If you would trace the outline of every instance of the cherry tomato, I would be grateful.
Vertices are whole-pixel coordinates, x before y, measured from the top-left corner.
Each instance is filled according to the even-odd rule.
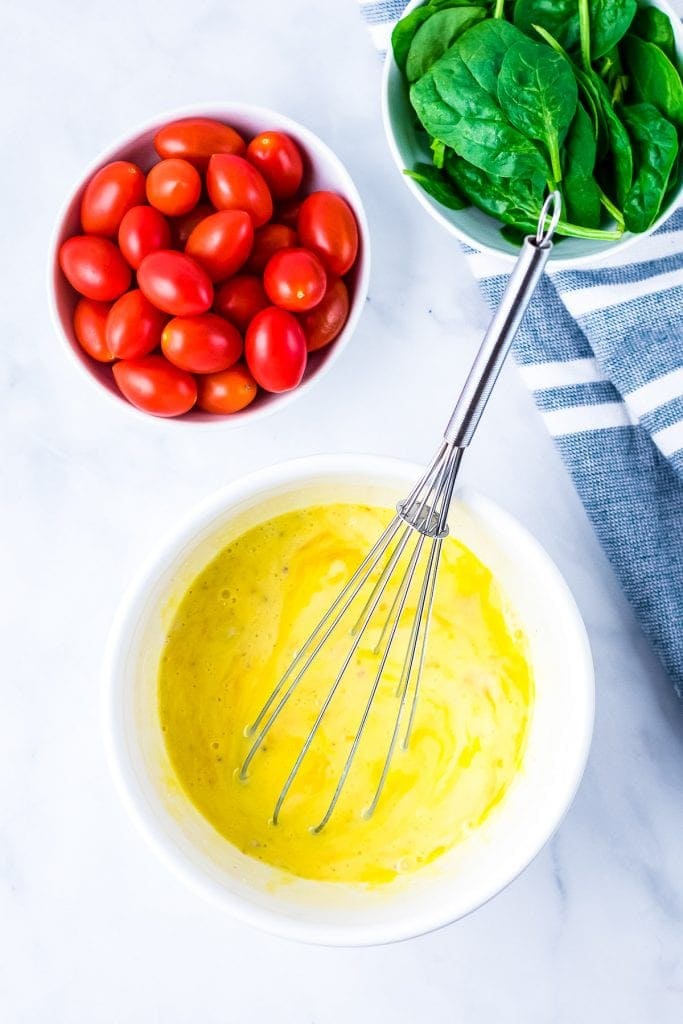
[[[188,411],[194,406],[197,396],[197,386],[193,376],[168,362],[162,355],[148,355],[137,359],[122,360],[114,364],[112,369],[115,380],[122,394],[134,405],[141,410],[163,417],[179,416]]]
[[[141,169],[133,163],[126,161],[114,161],[97,171],[86,187],[81,204],[81,223],[84,232],[99,235],[115,237],[122,219],[128,209],[145,202],[145,177]]]
[[[217,314],[207,313],[202,315],[173,318],[164,328],[161,340],[162,351],[168,360],[180,368],[195,373],[213,373],[225,370],[236,362],[241,357],[243,346],[242,339],[237,329]]]
[[[129,288],[131,277],[131,270],[118,249],[110,240],[94,236],[81,235],[71,237],[62,244],[59,253],[60,266],[70,284],[81,294],[88,298],[103,302],[114,300]]]
[[[145,257],[138,270],[138,284],[145,297],[160,310],[175,316],[194,315],[208,311],[213,301],[213,286],[206,272],[192,259],[186,255],[172,250],[160,250]]]
[[[327,283],[325,270],[320,260],[311,252],[302,248],[281,249],[270,258],[264,273],[264,285],[266,293],[274,304],[290,311],[303,312],[311,309],[319,303],[325,294]]]
[[[276,212],[275,210],[274,218],[277,222],[292,228],[296,229],[297,225],[299,211],[302,203],[302,199],[291,199],[278,205]]]
[[[134,359],[148,354],[159,345],[163,327],[166,321],[165,315],[149,302],[138,288],[122,295],[113,305],[109,314],[106,327],[106,339],[109,350],[119,359]]]
[[[228,414],[238,412],[251,403],[256,396],[258,389],[256,382],[244,363],[239,363],[224,371],[203,376],[198,379],[198,407],[209,413],[218,414]]]
[[[199,203],[195,208],[188,213],[180,217],[175,219],[173,224],[175,237],[178,247],[184,248],[189,237],[194,229],[204,218],[209,216],[215,212],[214,208],[207,203]]]
[[[255,228],[261,227],[271,218],[273,210],[272,198],[266,182],[259,172],[246,160],[239,156],[224,154],[217,154],[212,156],[209,162],[207,174],[207,189],[212,203],[218,209],[237,209],[247,211],[252,218]]]
[[[113,361],[115,357],[107,347],[106,338],[106,323],[111,304],[99,302],[86,298],[81,298],[75,307],[73,319],[74,332],[79,343],[89,356],[100,362],[109,363]]]
[[[270,306],[258,313],[248,327],[245,340],[245,355],[248,366],[258,384],[268,391],[278,393],[293,389],[300,383],[306,367],[307,355],[305,335],[301,326],[292,314],[276,307]]]
[[[217,153],[238,154],[245,151],[245,142],[237,132],[229,126],[213,119],[202,117],[190,117],[173,122],[160,129],[154,140],[154,147],[161,158],[181,157],[202,169],[206,169],[210,156]]]
[[[186,253],[197,261],[205,270],[212,281],[219,281],[231,276],[244,264],[251,250],[254,239],[254,231],[251,217],[243,210],[221,210],[205,218],[198,223],[188,238],[185,248]]]
[[[171,232],[169,224],[159,211],[147,205],[140,205],[131,208],[123,217],[118,232],[118,241],[119,247],[125,258],[134,269],[138,268],[143,258],[151,252],[169,248],[171,241]]]
[[[200,176],[196,168],[186,160],[171,158],[159,162],[152,167],[147,176],[146,191],[148,202],[161,212],[169,216],[179,216],[187,213],[194,208],[200,197],[202,185]]]
[[[280,131],[267,131],[256,136],[248,145],[246,154],[247,158],[262,174],[274,199],[288,199],[295,195],[301,184],[303,173],[303,163],[301,154],[297,146],[290,137]]]
[[[233,324],[244,334],[250,322],[255,315],[270,304],[260,277],[245,274],[235,276],[220,286],[215,296],[214,307],[218,313]]]
[[[281,224],[269,223],[255,232],[254,243],[247,265],[248,270],[257,273],[262,273],[271,256],[280,249],[297,246],[297,237],[294,229]]]
[[[334,279],[329,282],[326,292],[321,302],[313,309],[301,315],[299,319],[305,332],[308,352],[317,350],[325,346],[337,337],[347,320],[349,308],[349,300],[347,288],[341,279]]]
[[[358,250],[358,229],[354,214],[347,202],[341,197],[329,191],[320,191],[311,194],[302,202],[297,221],[297,227],[300,243],[314,252],[319,256],[326,269],[336,276],[343,276],[354,264]]]

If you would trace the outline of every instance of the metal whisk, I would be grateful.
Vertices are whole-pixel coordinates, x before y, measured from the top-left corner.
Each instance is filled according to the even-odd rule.
[[[407,749],[417,709],[440,558],[454,486],[464,451],[471,441],[512,342],[546,264],[561,211],[561,195],[555,191],[548,196],[540,213],[536,234],[526,237],[498,309],[487,331],[445,431],[443,440],[428,468],[407,498],[399,503],[394,517],[302,646],[246,732],[254,737],[238,776],[246,781],[251,763],[295,690],[354,602],[366,587],[370,592],[351,632],[351,644],[285,781],[275,805],[272,820],[276,825],[284,802],[348,668],[400,562],[406,563],[374,651],[379,657],[376,674],[339,779],[324,816],[311,831],[320,833],[333,815],[362,738],[419,563],[427,563],[418,591],[415,617],[410,630],[397,692],[397,712],[384,763],[374,795],[362,815],[369,818],[377,807],[390,767],[408,704],[409,710],[402,743]],[[386,560],[375,583],[371,579],[386,555]]]

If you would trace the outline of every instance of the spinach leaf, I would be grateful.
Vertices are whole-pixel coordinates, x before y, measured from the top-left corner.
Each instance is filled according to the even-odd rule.
[[[429,134],[454,150],[470,162],[490,173],[507,176],[526,175],[545,171],[545,161],[534,143],[508,123],[497,100],[496,89],[499,68],[510,43],[525,39],[514,27],[505,22],[486,21],[469,28],[434,66],[410,88],[411,101],[421,123]]]
[[[632,32],[642,40],[652,43],[660,48],[673,64],[675,61],[675,44],[673,28],[670,20],[666,14],[654,7],[641,7],[637,11],[631,26]]]
[[[666,191],[671,172],[678,154],[678,139],[675,127],[658,113],[651,104],[645,103],[623,108],[622,116],[633,141],[636,157],[636,176],[624,204],[625,228],[636,233],[647,230],[655,220],[660,210]]]
[[[418,163],[413,170],[404,170],[404,174],[417,182],[427,194],[448,208],[456,210],[466,208],[468,203],[456,190],[453,184],[440,173],[437,169],[426,163]]]
[[[485,17],[485,13],[482,8],[474,6],[462,6],[436,12],[418,27],[410,45],[405,67],[405,71],[409,81],[414,81],[421,77],[450,47],[456,39],[464,30]]]
[[[494,98],[497,94],[497,82],[504,56],[510,46],[524,38],[523,34],[507,21],[489,19],[469,29],[457,42],[457,51],[479,85]]]
[[[630,33],[624,40],[623,45],[630,81],[628,98],[638,103],[651,103],[666,119],[683,129],[683,85],[677,70],[659,47]]]
[[[525,135],[509,125],[502,116],[494,120],[470,118],[462,118],[454,131],[451,144],[456,153],[485,172],[502,177],[526,177],[533,174],[547,172],[544,159],[538,149]]]
[[[535,26],[540,26],[550,33],[566,51],[578,49],[581,35],[580,12],[583,5],[586,53],[594,60],[608,52],[627,32],[636,11],[636,0],[516,0],[513,17],[515,25],[533,39]]]
[[[437,139],[433,139],[430,146],[433,154],[433,163],[436,168],[441,169],[443,168],[445,159],[445,152],[446,148],[444,144]]]
[[[461,55],[462,39],[443,58],[434,65],[430,73],[418,82],[411,90],[411,101],[414,92],[419,94],[418,98],[423,102],[422,97],[431,96],[431,88],[422,84],[427,79],[431,79],[435,92],[440,99],[462,117],[485,118],[495,119],[500,112],[495,91],[491,92],[484,88],[474,76],[470,68]]]
[[[490,173],[505,176],[527,175],[545,171],[545,161],[535,144],[509,123],[497,100],[497,80],[504,56],[511,44],[525,38],[507,22],[489,20],[476,25],[466,31],[447,52],[411,89],[411,100],[421,122],[430,135],[448,145],[471,163]]]
[[[537,217],[542,201],[542,191],[540,197],[535,197],[529,184],[521,180],[509,180],[493,177],[459,157],[453,157],[449,154],[447,161],[447,171],[458,189],[477,207],[495,218],[524,231],[534,231],[536,227]]]
[[[475,206],[504,223],[527,233],[535,232],[543,200],[543,187],[540,181],[515,179],[496,178],[475,167],[456,156],[449,155],[446,160],[446,168],[455,185]],[[588,228],[561,219],[557,226],[557,234],[570,236],[574,238],[595,238],[605,241],[621,238],[621,231],[604,231],[599,228]]]
[[[581,94],[590,115],[594,134],[603,147],[605,142],[600,108],[596,98],[595,91],[584,72],[572,63],[567,53],[554,36],[540,25],[534,25],[535,32],[558,54],[570,62]]]
[[[595,60],[607,53],[624,37],[632,22],[637,8],[636,0],[579,0],[579,18],[581,28],[582,16],[587,13],[590,30],[589,41],[582,38],[582,52],[590,55],[590,59]]]
[[[498,82],[498,98],[504,113],[512,125],[529,137],[543,143],[548,150],[554,181],[558,182],[562,176],[560,148],[576,110],[578,91],[571,64],[563,57],[544,45],[525,39],[509,48],[503,60]]]
[[[599,178],[603,187],[608,194],[613,194],[619,208],[623,208],[626,195],[632,184],[633,172],[633,156],[629,136],[614,109],[609,92],[604,82],[593,71],[589,73],[581,73],[580,80],[587,92],[591,94],[599,110],[601,130],[604,134],[606,150],[603,155],[603,161]]]
[[[452,145],[456,137],[455,132],[461,119],[461,113],[449,105],[437,91],[432,71],[414,83],[410,90],[410,100],[420,122],[431,137],[446,145]]]
[[[672,200],[677,192],[680,184],[681,168],[681,153],[680,148],[678,152],[671,171],[666,191],[664,196],[663,205]]]
[[[607,86],[613,103],[620,102],[628,86],[628,77],[625,72],[618,47],[614,47],[603,56],[599,71],[599,75]]]
[[[570,51],[578,47],[579,41],[579,22],[577,0],[517,0],[514,6],[513,19],[514,23],[520,30],[533,39],[537,39],[535,26],[540,26],[552,35],[564,49]]]
[[[485,8],[490,0],[429,0],[426,4],[417,8],[398,21],[392,32],[391,41],[393,51],[396,62],[401,70],[405,73],[407,59],[411,44],[416,33],[423,23],[430,19],[435,12],[460,7],[471,7]]]
[[[593,132],[597,139],[598,156],[602,163],[596,176],[605,190],[614,195],[618,208],[611,202],[608,196],[601,194],[601,200],[612,215],[620,222],[617,216],[632,182],[633,160],[630,142],[626,130],[615,112],[607,86],[592,69],[586,72],[574,65],[574,73],[583,99],[591,116]],[[543,28],[537,26],[537,31],[554,51],[567,57],[559,43]]]
[[[597,146],[590,119],[584,107],[579,103],[573,120],[566,138],[564,154],[563,200],[564,212],[568,220],[587,227],[599,227],[601,214],[601,205],[600,190],[593,176],[596,160]]]
[[[408,55],[412,41],[419,27],[431,17],[434,12],[427,6],[417,8],[396,23],[391,35],[391,44],[396,62],[400,69],[405,72]]]

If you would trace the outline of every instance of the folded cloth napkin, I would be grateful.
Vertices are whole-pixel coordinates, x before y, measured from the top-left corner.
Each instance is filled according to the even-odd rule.
[[[553,271],[551,263],[514,343],[514,357],[569,471],[597,535],[643,627],[672,678],[678,696],[683,698],[683,209],[678,209],[657,232],[593,269]],[[405,0],[360,0],[362,14],[381,53],[388,50],[391,30],[406,4]],[[507,280],[506,268],[501,262],[466,246],[468,261],[490,306],[495,309]]]

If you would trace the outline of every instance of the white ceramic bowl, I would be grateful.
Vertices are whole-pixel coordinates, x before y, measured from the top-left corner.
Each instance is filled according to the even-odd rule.
[[[431,163],[431,155],[416,127],[416,116],[410,104],[406,82],[394,59],[390,45],[385,61],[382,79],[382,114],[385,133],[392,156],[408,189],[433,218],[461,241],[476,249],[511,262],[517,257],[519,250],[500,233],[501,223],[473,206],[462,210],[450,210],[426,194],[416,182],[402,173],[405,168],[411,169],[417,161]],[[549,259],[559,267],[597,263],[602,258],[621,252],[653,232],[670,216],[683,200],[683,164],[680,165],[678,190],[648,231],[640,234],[625,233],[619,241],[602,241],[585,239],[565,238],[553,250]],[[672,22],[679,65],[683,67],[683,25],[667,0],[648,0],[648,6],[653,6],[666,13]],[[403,16],[422,4],[425,0],[411,0],[403,12]]]
[[[560,574],[538,543],[507,513],[482,496],[469,491],[459,492],[451,516],[451,528],[496,574],[529,637],[536,692],[527,751],[521,771],[496,814],[476,834],[420,872],[374,889],[296,879],[246,856],[221,837],[195,809],[176,783],[164,746],[157,710],[157,669],[160,651],[177,603],[196,574],[233,536],[271,514],[321,500],[348,499],[391,503],[405,494],[420,474],[420,468],[405,462],[369,456],[320,456],[278,465],[238,480],[208,500],[162,544],[139,575],[122,602],[108,641],[104,670],[104,731],[112,770],[125,805],[158,855],[188,884],[220,908],[253,925],[290,938],[329,945],[363,945],[396,941],[438,928],[474,910],[505,887],[528,865],[557,827],[572,800],[584,770],[592,730],[594,697],[592,664],[586,633],[574,600]]]
[[[118,140],[87,167],[60,212],[50,248],[48,266],[48,290],[53,323],[69,355],[86,379],[100,392],[113,398],[118,406],[147,421],[220,427],[244,425],[282,408],[307,392],[320,377],[331,368],[351,338],[366,302],[370,269],[370,246],[367,220],[361,199],[350,175],[341,161],[321,139],[308,129],[287,117],[269,109],[245,104],[224,102],[191,106],[169,111],[138,127]],[[100,167],[113,160],[126,159],[139,164],[146,172],[158,158],[153,146],[154,135],[164,125],[177,119],[192,116],[207,116],[229,123],[247,139],[264,130],[277,129],[289,134],[300,146],[305,159],[303,189],[307,192],[322,189],[334,191],[346,199],[356,215],[360,239],[358,260],[350,274],[350,307],[347,322],[335,341],[321,350],[310,355],[303,381],[296,389],[280,394],[271,394],[261,391],[252,404],[240,412],[223,417],[194,410],[179,418],[162,419],[140,411],[123,398],[114,381],[110,367],[90,359],[77,342],[72,325],[73,311],[78,297],[61,272],[58,261],[59,248],[65,239],[81,231],[79,214],[82,195],[89,180]]]

